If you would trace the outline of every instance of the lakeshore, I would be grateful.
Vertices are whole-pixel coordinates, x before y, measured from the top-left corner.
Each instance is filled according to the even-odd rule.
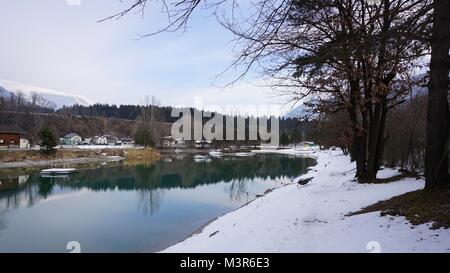
[[[94,150],[72,149],[65,150],[57,150],[55,154],[50,155],[41,153],[35,150],[24,150],[0,151],[0,169],[30,168],[35,167],[49,166],[56,165],[54,166],[72,165],[98,163],[100,164],[104,163],[124,161],[135,162],[140,162],[144,160],[148,163],[154,162],[155,160],[159,159],[159,154],[156,150],[150,149],[98,149]]]
[[[185,240],[166,249],[161,252],[450,252],[450,229],[432,229],[433,222],[418,225],[414,225],[402,216],[381,216],[379,211],[349,216],[350,214],[377,202],[424,188],[424,179],[406,177],[394,182],[378,184],[359,184],[353,179],[355,170],[348,156],[344,156],[340,151],[332,151],[286,149],[274,151],[257,151],[261,153],[279,153],[292,155],[314,157],[317,161],[317,165],[310,168],[308,172],[297,179],[302,180],[312,178],[305,186],[295,183],[278,188],[236,210],[218,218],[205,226],[201,232],[194,234]],[[399,175],[399,170],[385,168],[378,173],[379,179],[387,179]]]
[[[272,179],[266,180],[272,186],[256,194],[249,200],[223,215],[218,217],[213,214],[190,224],[183,239],[176,241],[171,237],[160,243],[162,252],[369,252],[373,251],[388,252],[450,252],[450,230],[443,228],[433,229],[434,223],[430,221],[418,224],[402,216],[394,216],[386,214],[379,209],[363,210],[376,203],[397,196],[423,189],[424,181],[420,176],[410,177],[401,173],[399,169],[383,168],[377,176],[380,180],[389,182],[377,184],[358,184],[354,178],[354,167],[349,158],[337,150],[321,150],[316,146],[296,148],[250,150],[255,155],[270,158],[282,155],[291,158],[307,158],[316,160],[316,165],[310,167],[301,175],[282,182]],[[126,153],[120,155],[110,155],[97,151],[94,157],[64,158],[57,160],[58,164],[75,164],[125,161],[124,166],[133,165],[125,162]],[[159,151],[149,149],[145,154],[138,150],[126,152],[133,157],[127,161],[141,166],[139,162],[155,162],[159,159]],[[13,170],[20,166],[36,168],[56,162],[47,160],[26,160],[19,162],[8,162],[0,164],[4,170]],[[165,150],[160,161],[175,165],[177,160],[197,154],[198,150],[177,151],[179,152]],[[196,161],[194,155],[194,164],[188,170],[195,166],[201,170],[210,166],[210,161]],[[174,174],[169,172],[156,188],[172,185],[175,181],[170,182],[165,179]],[[225,162],[236,160],[240,157],[229,154],[224,156]],[[154,178],[145,178],[141,183],[153,183]],[[195,186],[196,191],[201,191],[201,187]],[[252,162],[252,156],[244,162]],[[248,192],[244,191],[238,194],[247,194],[248,199]],[[69,183],[65,182],[66,186],[72,187]],[[109,171],[105,164],[104,171]],[[205,155],[208,151],[200,151]],[[146,251],[139,248],[138,252]],[[85,183],[83,178],[79,183]],[[267,217],[273,220],[267,222]],[[155,251],[154,245],[150,251]]]
[[[78,172],[67,176],[53,177],[40,176],[38,168],[31,170],[14,169],[1,177],[0,212],[3,225],[0,226],[0,252],[65,252],[65,245],[72,240],[80,242],[83,252],[155,252],[160,251],[188,237],[192,232],[211,220],[236,209],[274,189],[290,183],[295,183],[295,179],[316,163],[313,159],[281,155],[256,154],[247,157],[233,156],[214,157],[204,155],[210,160],[197,160],[195,155],[187,153],[166,154],[152,164],[129,164],[125,161],[114,164],[94,164],[86,168],[77,165]],[[37,238],[31,236],[37,233],[41,235]]]

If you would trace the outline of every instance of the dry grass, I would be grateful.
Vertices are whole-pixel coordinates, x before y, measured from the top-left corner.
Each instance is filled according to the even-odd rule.
[[[155,150],[151,148],[144,148],[146,149],[141,149],[127,150],[125,154],[125,164],[128,165],[150,165],[154,163],[156,161],[160,159],[160,153]]]
[[[124,157],[128,150],[120,149],[89,150],[68,150],[59,150],[54,154],[45,154],[38,151],[31,150],[3,151],[0,150],[0,162],[19,162],[27,160],[48,160],[61,159],[93,157],[97,157],[106,155],[111,156],[122,156]]]
[[[349,214],[348,216],[372,212],[379,211],[381,216],[387,215],[398,216],[403,216],[414,225],[422,224],[426,223],[433,222],[432,228],[436,229],[441,227],[446,228],[450,228],[450,189],[432,191],[418,190],[394,197],[388,200],[382,201],[367,207],[357,212]]]

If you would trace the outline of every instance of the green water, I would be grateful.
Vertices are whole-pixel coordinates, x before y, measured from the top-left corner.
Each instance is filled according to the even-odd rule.
[[[112,166],[100,166],[82,171],[64,178],[44,178],[37,174],[0,176],[0,252],[69,252],[66,248],[67,242],[76,241],[80,243],[82,252],[151,252],[161,250],[184,239],[201,226],[219,216],[243,205],[265,191],[292,182],[314,164],[314,160],[283,155],[259,155],[244,158],[234,157],[212,158],[210,162],[196,162],[191,155],[166,156],[151,166],[126,166],[119,164]]]

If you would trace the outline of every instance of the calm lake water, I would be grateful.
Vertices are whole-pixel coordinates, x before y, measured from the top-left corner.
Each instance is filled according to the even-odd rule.
[[[165,156],[162,160],[151,166],[127,166],[120,164],[83,170],[66,178],[44,178],[37,174],[0,177],[0,252],[69,252],[65,247],[70,240],[80,242],[82,252],[151,252],[161,250],[186,238],[204,224],[223,214],[231,211],[254,199],[256,194],[262,194],[268,189],[279,187],[284,183],[292,182],[314,164],[314,160],[283,155],[259,155],[244,158],[234,157],[212,158],[210,162],[196,162],[191,155]]]

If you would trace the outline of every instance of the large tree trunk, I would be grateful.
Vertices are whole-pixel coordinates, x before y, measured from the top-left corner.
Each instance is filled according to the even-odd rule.
[[[386,96],[387,92],[384,89],[388,86],[390,79],[385,84],[384,79],[384,72],[386,64],[387,38],[391,23],[390,15],[391,11],[391,2],[388,0],[383,0],[382,32],[379,51],[378,53],[377,70],[375,80],[375,85],[374,89],[367,90],[370,97],[375,96],[376,98],[376,102],[373,111],[371,106],[369,106],[370,115],[370,124],[368,129],[367,150],[368,150],[367,155],[366,172],[363,177],[360,178],[360,182],[367,182],[371,183],[376,182],[376,175],[378,171],[384,145],[385,126],[387,110],[386,103]],[[371,94],[374,90],[375,94]]]
[[[364,177],[366,172],[366,136],[364,135],[355,135],[353,139],[353,143],[352,148],[357,168],[356,172],[355,177],[360,178]]]
[[[376,178],[377,169],[376,168],[376,155],[379,148],[379,139],[380,131],[379,133],[380,128],[382,112],[382,106],[380,100],[375,106],[375,110],[374,110],[372,119],[370,123],[370,128],[368,136],[368,147],[367,170],[361,182],[375,182]]]
[[[352,157],[356,162],[357,170],[355,175],[358,179],[364,176],[366,172],[366,157],[367,153],[366,146],[367,133],[365,129],[361,124],[359,109],[358,105],[359,103],[360,92],[359,79],[350,79],[350,100],[351,106],[348,110],[350,118],[352,125],[352,132],[353,134],[351,151]]]
[[[387,99],[385,95],[382,100],[382,111],[380,119],[380,124],[377,148],[375,158],[374,166],[375,172],[375,176],[377,175],[376,174],[379,170],[380,169],[384,151],[385,144],[387,139],[386,134],[386,127],[388,110],[387,103]]]
[[[373,183],[376,182],[376,175],[380,167],[383,154],[384,147],[386,139],[385,134],[386,129],[387,111],[386,98],[380,98],[380,103],[376,107],[370,127],[368,141],[368,150],[366,168],[366,173],[361,177],[360,181],[363,182]]]
[[[449,55],[450,33],[450,1],[446,0],[434,0],[433,35],[431,45],[432,48],[430,70],[430,80],[428,88],[429,92],[428,97],[427,126],[425,163],[426,189],[433,189],[448,184],[448,147],[449,119],[448,98],[447,100],[449,81],[448,75],[449,71]]]

